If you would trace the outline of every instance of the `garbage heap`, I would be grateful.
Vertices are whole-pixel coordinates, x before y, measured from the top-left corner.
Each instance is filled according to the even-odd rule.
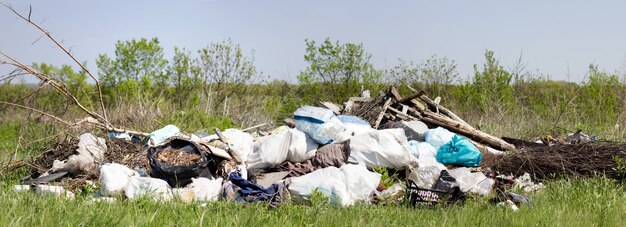
[[[127,134],[113,133],[99,137],[90,133],[82,134],[78,141],[70,141],[71,145],[60,145],[45,152],[32,162],[32,174],[24,179],[23,185],[15,185],[15,190],[35,190],[43,193],[70,196],[89,185],[98,188],[94,182],[100,181],[99,189],[94,195],[94,199],[101,200],[134,199],[146,197],[159,200],[179,199],[183,201],[201,201],[229,200],[248,203],[261,201],[275,207],[287,199],[307,203],[313,195],[321,194],[328,198],[328,203],[343,206],[364,203],[388,204],[406,201],[417,207],[462,204],[467,195],[488,196],[493,198],[494,203],[507,204],[513,208],[528,201],[528,197],[509,191],[513,187],[528,193],[540,190],[544,185],[533,183],[528,173],[520,177],[502,175],[482,164],[484,158],[496,159],[515,147],[509,143],[474,128],[420,91],[403,98],[393,86],[387,93],[374,98],[365,96],[351,98],[342,106],[326,102],[321,104],[326,107],[302,106],[295,111],[292,119],[285,119],[285,125],[266,132],[258,131],[253,133],[237,129],[218,130],[188,134],[182,133],[176,126],[170,125],[151,133],[147,139]],[[67,186],[78,179],[83,186]]]

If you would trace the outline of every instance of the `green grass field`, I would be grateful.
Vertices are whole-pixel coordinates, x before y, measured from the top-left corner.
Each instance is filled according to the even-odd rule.
[[[196,225],[213,226],[293,226],[311,225],[316,226],[383,226],[388,225],[399,226],[403,225],[420,226],[614,226],[622,226],[626,218],[626,197],[625,188],[613,181],[602,178],[582,180],[563,179],[550,182],[545,190],[532,195],[533,201],[531,207],[521,206],[519,211],[515,212],[506,207],[496,207],[482,198],[469,199],[464,206],[426,210],[415,209],[404,205],[380,206],[362,204],[344,208],[327,205],[314,205],[310,206],[286,204],[274,209],[264,204],[245,205],[227,202],[210,203],[203,207],[198,203],[167,202],[159,203],[148,200],[120,201],[110,204],[103,202],[92,202],[88,196],[78,196],[74,199],[68,199],[39,195],[29,192],[15,192],[4,182],[0,190],[1,224],[7,226],[115,226],[144,225],[159,226],[192,226]]]

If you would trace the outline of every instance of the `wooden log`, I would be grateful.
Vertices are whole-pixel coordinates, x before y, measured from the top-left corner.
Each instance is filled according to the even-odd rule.
[[[419,120],[419,119],[415,117],[402,112],[402,111],[396,109],[391,107],[388,107],[389,111],[390,109],[391,111],[396,113],[398,117],[405,119],[412,120]]]
[[[442,127],[466,137],[470,138],[475,141],[481,143],[486,144],[496,149],[501,150],[513,150],[516,148],[514,146],[498,138],[488,134],[476,129],[472,128],[460,123],[433,113],[425,112],[423,117],[420,120],[430,124],[437,125]]]

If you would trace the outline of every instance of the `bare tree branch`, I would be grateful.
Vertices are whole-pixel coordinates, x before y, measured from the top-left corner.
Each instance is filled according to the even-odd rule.
[[[44,34],[62,50],[77,64],[95,81],[97,87],[99,99],[101,107],[103,119],[106,124],[109,124],[104,103],[103,101],[100,83],[98,79],[81,63],[74,57],[68,49],[67,49],[55,39],[51,36],[49,32],[31,20],[32,7],[31,5],[28,17],[24,16],[18,12],[11,6],[4,3],[0,3],[10,10],[19,17],[35,27]]]

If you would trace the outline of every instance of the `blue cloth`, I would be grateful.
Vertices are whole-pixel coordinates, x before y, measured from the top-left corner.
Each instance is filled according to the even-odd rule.
[[[235,191],[238,193],[235,199],[237,201],[250,203],[255,202],[269,202],[271,206],[277,206],[280,202],[280,198],[282,197],[284,189],[280,184],[273,184],[267,188],[264,188],[261,186],[244,179],[237,172],[233,172],[228,175],[234,187],[238,187],[240,189]]]

